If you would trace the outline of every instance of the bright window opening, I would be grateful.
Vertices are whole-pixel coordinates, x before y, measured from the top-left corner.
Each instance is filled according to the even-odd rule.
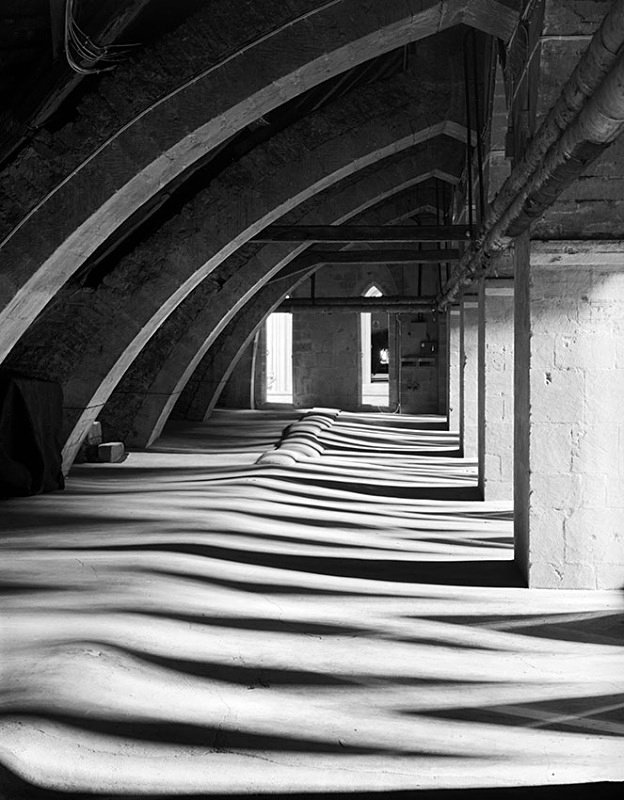
[[[389,406],[389,371],[388,314],[384,311],[375,311],[370,313],[362,313],[360,325],[361,329],[362,385],[362,405]],[[381,297],[382,293],[378,287],[373,285],[363,296],[368,297]]]
[[[266,402],[281,403],[293,403],[292,366],[292,313],[273,313],[266,319]]]

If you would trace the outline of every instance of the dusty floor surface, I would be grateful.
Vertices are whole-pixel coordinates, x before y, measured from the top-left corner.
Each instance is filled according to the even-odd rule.
[[[2,715],[0,719],[0,798],[11,798],[333,792],[401,792],[450,789],[449,797],[517,797],[499,788],[624,780],[624,594],[617,592],[527,590],[513,565],[511,505],[476,500],[474,464],[457,457],[455,437],[442,429],[441,419],[341,413],[321,437],[322,457],[285,467],[254,465],[259,455],[273,448],[297,412],[217,412],[207,425],[172,424],[151,452],[135,453],[119,465],[82,465],[73,469],[65,492],[2,503]],[[589,787],[583,796],[607,796]]]

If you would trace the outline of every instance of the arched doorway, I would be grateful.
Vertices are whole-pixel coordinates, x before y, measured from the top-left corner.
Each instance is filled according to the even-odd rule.
[[[363,406],[370,405],[387,408],[389,404],[389,330],[388,315],[386,311],[377,310],[360,314],[361,353],[361,402]],[[364,293],[364,297],[381,297],[384,293],[374,284]]]

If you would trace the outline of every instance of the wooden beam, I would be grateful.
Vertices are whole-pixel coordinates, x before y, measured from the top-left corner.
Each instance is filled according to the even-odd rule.
[[[465,241],[471,238],[469,225],[425,226],[350,226],[346,225],[334,226],[290,226],[270,225],[254,237],[252,241],[261,242],[319,242],[338,243],[361,242],[402,242],[406,243],[425,242]]]
[[[459,251],[454,249],[431,248],[422,250],[402,249],[344,250],[328,250],[310,251],[300,258],[310,265],[317,264],[406,264],[455,262],[459,259]]]
[[[283,312],[298,310],[314,310],[321,311],[325,310],[357,312],[378,310],[399,313],[425,309],[430,310],[434,309],[435,297],[390,296],[374,297],[370,298],[346,297],[291,298],[282,302],[277,310]]]
[[[459,258],[459,251],[451,249],[436,249],[428,250],[308,250],[270,279],[270,283],[281,281],[296,277],[302,273],[313,269],[334,264],[350,265],[377,264],[414,265],[420,263],[429,263],[433,264],[449,262],[456,263]]]

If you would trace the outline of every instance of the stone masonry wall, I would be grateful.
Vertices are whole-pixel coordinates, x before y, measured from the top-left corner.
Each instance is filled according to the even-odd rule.
[[[359,313],[305,311],[294,315],[293,322],[293,391],[295,407],[329,406],[354,411],[360,406],[359,390],[360,372]]]
[[[521,486],[516,495],[516,532],[520,545],[519,554],[530,586],[550,588],[621,588],[624,583],[624,418],[621,411],[624,394],[624,274],[621,269],[624,252],[623,243],[550,242],[531,244],[530,270],[521,269],[516,279],[523,285],[517,318],[527,343],[520,355],[517,382],[527,384],[519,411],[523,419],[517,428],[516,479]]]

